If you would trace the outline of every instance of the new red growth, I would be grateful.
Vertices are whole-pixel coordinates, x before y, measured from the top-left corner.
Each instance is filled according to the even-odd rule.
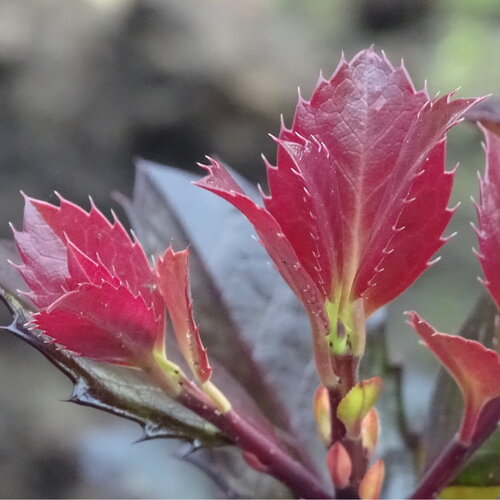
[[[158,336],[163,334],[164,324],[164,308],[162,298],[155,288],[155,277],[142,248],[138,242],[132,240],[119,221],[109,222],[93,204],[89,213],[61,197],[59,207],[25,196],[25,209],[22,231],[13,230],[16,243],[22,262],[18,269],[31,290],[25,294],[39,311],[33,317],[32,324],[61,345],[81,355],[101,361],[124,364],[134,364],[152,350]]]

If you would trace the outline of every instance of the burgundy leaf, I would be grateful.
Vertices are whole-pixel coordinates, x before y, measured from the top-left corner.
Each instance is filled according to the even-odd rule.
[[[116,287],[121,284],[118,277],[112,275],[99,259],[99,263],[94,261],[74,245],[71,241],[67,241],[67,261],[69,276],[67,279],[67,289],[74,290],[78,288],[79,284],[84,283],[90,283],[98,285],[104,282],[111,283]]]
[[[210,174],[195,184],[217,194],[231,203],[246,216],[253,225],[263,245],[267,250],[275,265],[293,291],[302,302],[309,314],[314,333],[316,363],[323,383],[328,386],[336,383],[336,378],[331,369],[330,360],[325,350],[325,336],[328,331],[328,323],[324,312],[322,295],[319,289],[298,259],[293,248],[273,216],[254,202],[244,193],[225,168],[215,160],[210,159],[210,165],[204,166]]]
[[[86,357],[114,363],[133,364],[150,352],[164,325],[164,305],[160,294],[155,288],[155,277],[141,246],[131,239],[123,227],[116,219],[112,225],[94,205],[88,213],[60,196],[60,207],[26,197],[23,231],[12,230],[23,265],[16,266],[31,290],[26,294],[40,311],[34,318],[34,324],[57,343]]]
[[[320,301],[321,295],[317,287],[298,260],[294,250],[289,241],[274,217],[266,210],[260,207],[247,196],[225,168],[217,160],[210,159],[210,165],[202,166],[208,170],[209,175],[195,184],[208,190],[216,193],[231,203],[243,213],[254,226],[263,244],[269,253],[276,266],[289,285],[303,302],[309,306],[310,310],[318,315],[322,315],[322,305]]]
[[[272,200],[266,200],[266,206],[279,223],[287,237],[291,235],[293,247],[312,277],[320,268],[328,297],[332,297],[333,288],[342,287],[345,300],[366,296],[366,309],[369,314],[408,287],[427,266],[427,261],[441,244],[440,237],[449,218],[446,207],[450,192],[452,178],[444,173],[444,134],[475,101],[462,99],[450,102],[448,96],[430,102],[425,91],[416,92],[403,67],[394,69],[387,60],[370,49],[359,54],[349,63],[342,61],[330,80],[320,79],[309,101],[299,100],[291,130],[282,129],[280,136],[288,145],[279,151],[277,169],[268,173]],[[290,172],[295,174],[295,183],[302,179],[303,198],[309,197],[312,210],[298,202],[290,204],[281,194],[293,182]],[[387,256],[392,254],[391,262],[408,263],[410,268],[402,267],[395,272],[382,272]],[[416,262],[413,245],[400,242],[415,238],[415,233],[423,241]],[[430,200],[438,213],[421,209]],[[297,219],[308,215],[300,226]],[[297,226],[309,229],[297,232]],[[428,222],[429,214],[433,217],[433,224]],[[381,291],[369,290],[372,285]]]
[[[202,323],[205,340],[213,360],[218,364],[214,373],[215,383],[230,397],[233,404],[242,397],[234,393],[248,392],[245,399],[252,400],[274,424],[292,434],[287,417],[276,393],[269,384],[268,377],[287,395],[286,401],[291,404],[298,403],[293,397],[302,375],[285,369],[297,360],[310,357],[310,345],[307,339],[289,346],[283,340],[283,335],[301,331],[307,327],[295,299],[277,274],[266,267],[267,257],[263,249],[250,238],[245,222],[239,213],[223,201],[194,187],[192,183],[197,177],[191,173],[141,160],[138,165],[133,203],[126,203],[127,212],[133,223],[135,230],[150,253],[160,255],[172,241],[178,248],[190,244],[191,287],[193,291],[195,312]],[[268,320],[265,324],[276,334],[271,339],[264,334],[261,315],[263,310]],[[244,414],[253,413],[244,402]],[[281,355],[285,347],[287,360]],[[286,327],[281,331],[276,325],[282,325]],[[299,413],[294,406],[293,414]]]
[[[301,435],[313,434],[315,429],[311,411],[302,395],[314,389],[318,382],[313,366],[308,366],[305,372],[295,369],[311,358],[311,346],[307,336],[302,335],[308,328],[307,320],[302,313],[299,303],[275,270],[270,268],[265,250],[251,238],[249,228],[242,215],[223,200],[193,186],[196,175],[142,160],[138,164],[133,203],[126,203],[127,212],[133,222],[134,228],[148,252],[161,255],[169,244],[181,249],[189,243],[191,278],[195,311],[214,370],[211,380],[229,397],[232,405],[240,413],[246,415],[261,432],[268,433],[263,414],[278,428],[278,435],[285,436],[288,445],[294,455],[309,463],[307,455],[316,446],[321,453],[322,449],[317,439],[302,442]],[[235,177],[252,199],[259,198],[258,190],[235,173]],[[249,485],[249,490],[267,498],[264,476],[260,475],[257,484]],[[217,468],[217,454],[208,458],[209,466]],[[239,485],[243,488],[246,477],[238,470]],[[237,467],[233,460],[227,465]]]

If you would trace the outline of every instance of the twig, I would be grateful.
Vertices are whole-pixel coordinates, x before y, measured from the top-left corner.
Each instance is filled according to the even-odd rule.
[[[460,442],[456,435],[442,453],[427,471],[422,478],[417,488],[409,498],[412,499],[434,499],[445,487],[451,483],[461,469],[472,455],[497,428],[500,417],[500,398],[490,402],[484,410],[479,422],[477,430],[471,443],[467,445]]]
[[[282,482],[293,491],[297,497],[307,499],[326,499],[333,498],[332,494],[323,487],[322,480],[314,475],[299,462],[291,457],[286,451],[273,440],[258,431],[233,409],[225,413],[221,413],[214,408],[199,389],[193,384],[186,381],[184,389],[176,399],[179,403],[214,425],[226,435],[236,445],[246,452],[253,454],[264,467],[266,472]],[[150,375],[160,387],[165,386],[165,374],[156,364],[152,363],[147,370]]]

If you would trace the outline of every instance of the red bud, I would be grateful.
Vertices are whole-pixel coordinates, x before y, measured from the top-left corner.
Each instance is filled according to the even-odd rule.
[[[329,398],[327,388],[322,385],[320,385],[314,394],[313,405],[314,414],[318,433],[325,445],[328,446],[331,444],[331,418]]]
[[[243,451],[242,455],[247,464],[253,469],[259,472],[266,473],[268,472],[268,467],[264,464],[252,453],[245,451]]]
[[[337,441],[330,448],[326,456],[326,465],[336,488],[344,488],[348,486],[351,474],[352,474],[352,462],[349,454],[341,442]]]
[[[379,431],[379,417],[376,408],[372,408],[367,414],[363,420],[361,426],[361,436],[363,448],[366,450],[369,459],[372,457],[376,447],[378,439]]]

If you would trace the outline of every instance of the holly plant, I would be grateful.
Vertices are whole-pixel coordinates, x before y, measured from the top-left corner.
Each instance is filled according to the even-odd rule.
[[[398,478],[398,462],[391,458],[385,437],[399,432],[402,452],[412,455],[416,485],[409,498],[495,496],[500,494],[500,448],[497,430],[500,417],[500,369],[498,308],[500,304],[500,139],[490,121],[481,119],[481,98],[430,97],[425,89],[416,91],[404,67],[396,67],[371,48],[340,62],[330,79],[320,77],[309,101],[300,96],[290,128],[282,123],[276,142],[276,165],[264,159],[269,191],[258,190],[217,159],[208,158],[205,178],[139,160],[133,199],[119,197],[134,230],[131,235],[114,215],[111,223],[92,202],[88,211],[59,196],[56,205],[25,196],[23,228],[12,228],[15,243],[1,242],[0,293],[13,321],[2,328],[29,343],[75,383],[71,401],[98,408],[141,424],[145,439],[171,437],[192,444],[185,458],[211,475],[227,497],[378,499]],[[485,135],[486,170],[480,182],[476,255],[482,267],[486,292],[458,336],[439,332],[416,312],[407,312],[407,320],[421,341],[456,382],[463,404],[444,408],[460,418],[444,425],[435,400],[429,427],[436,437],[415,434],[400,397],[402,369],[387,359],[383,308],[408,288],[434,262],[432,258],[449,238],[442,236],[455,210],[448,207],[455,173],[445,169],[447,131],[472,115]],[[440,377],[440,384],[449,387],[451,379]],[[389,416],[397,399],[396,419]],[[252,228],[260,245],[249,238]]]

